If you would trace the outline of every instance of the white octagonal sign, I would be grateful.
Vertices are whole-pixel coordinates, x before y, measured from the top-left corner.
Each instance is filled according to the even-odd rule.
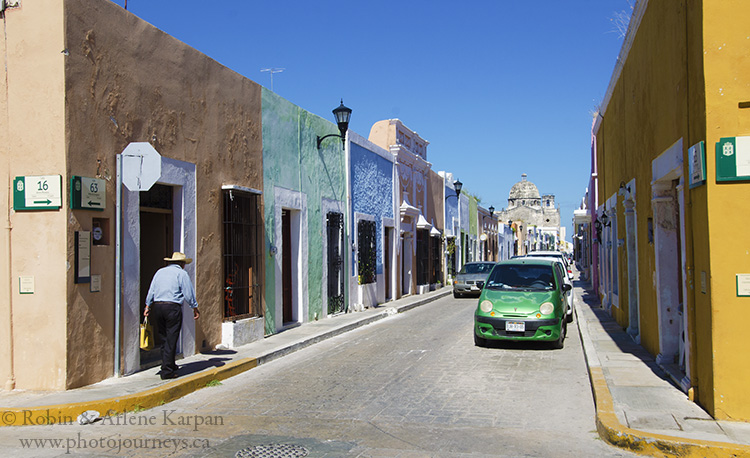
[[[161,176],[161,156],[149,142],[132,142],[122,151],[122,182],[131,191],[147,191]]]

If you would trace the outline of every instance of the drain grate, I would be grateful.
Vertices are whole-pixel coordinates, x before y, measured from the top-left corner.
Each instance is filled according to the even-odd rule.
[[[309,453],[307,449],[301,446],[292,444],[267,444],[248,447],[240,450],[235,454],[235,458],[301,458],[306,457]]]

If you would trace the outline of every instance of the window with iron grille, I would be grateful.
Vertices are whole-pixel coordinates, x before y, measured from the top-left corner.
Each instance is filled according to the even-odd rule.
[[[330,211],[327,215],[327,261],[328,267],[327,284],[328,314],[334,314],[344,312],[344,288],[345,284],[344,271],[344,225],[343,214]]]
[[[442,266],[441,247],[442,249],[441,237],[437,236],[433,236],[430,240],[431,240],[431,276],[430,280],[431,284],[435,284],[439,281],[441,281],[442,275]]]
[[[259,195],[232,189],[223,191],[224,210],[223,214],[224,242],[223,262],[224,266],[224,320],[228,321],[249,317],[257,317],[263,315],[261,297],[263,286],[261,282],[262,254],[262,239],[263,229],[260,214]]]
[[[376,227],[374,221],[359,220],[357,229],[358,233],[358,262],[359,284],[375,283],[376,267]]]
[[[446,263],[447,273],[449,277],[454,278],[455,276],[456,254],[456,237],[446,238],[446,250],[448,254]]]
[[[417,262],[417,285],[423,285],[428,284],[429,270],[429,230],[417,230],[416,260]]]

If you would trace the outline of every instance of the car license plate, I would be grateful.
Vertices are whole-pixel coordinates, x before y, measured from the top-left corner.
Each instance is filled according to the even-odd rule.
[[[505,323],[505,330],[511,332],[525,332],[525,322],[510,322],[510,321]]]

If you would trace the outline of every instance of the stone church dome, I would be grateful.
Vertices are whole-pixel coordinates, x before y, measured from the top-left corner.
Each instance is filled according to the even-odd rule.
[[[522,175],[522,180],[513,185],[509,193],[509,201],[514,202],[522,199],[536,201],[542,199],[539,191],[535,184],[527,180],[527,176],[524,172]]]
[[[529,226],[533,226],[547,228],[560,228],[560,220],[559,209],[555,208],[554,195],[550,194],[541,195],[536,185],[527,180],[527,175],[524,173],[521,180],[512,186],[509,193],[508,203],[508,207],[498,213],[499,220],[504,221],[521,222]],[[542,199],[544,199],[544,205],[542,205]]]

